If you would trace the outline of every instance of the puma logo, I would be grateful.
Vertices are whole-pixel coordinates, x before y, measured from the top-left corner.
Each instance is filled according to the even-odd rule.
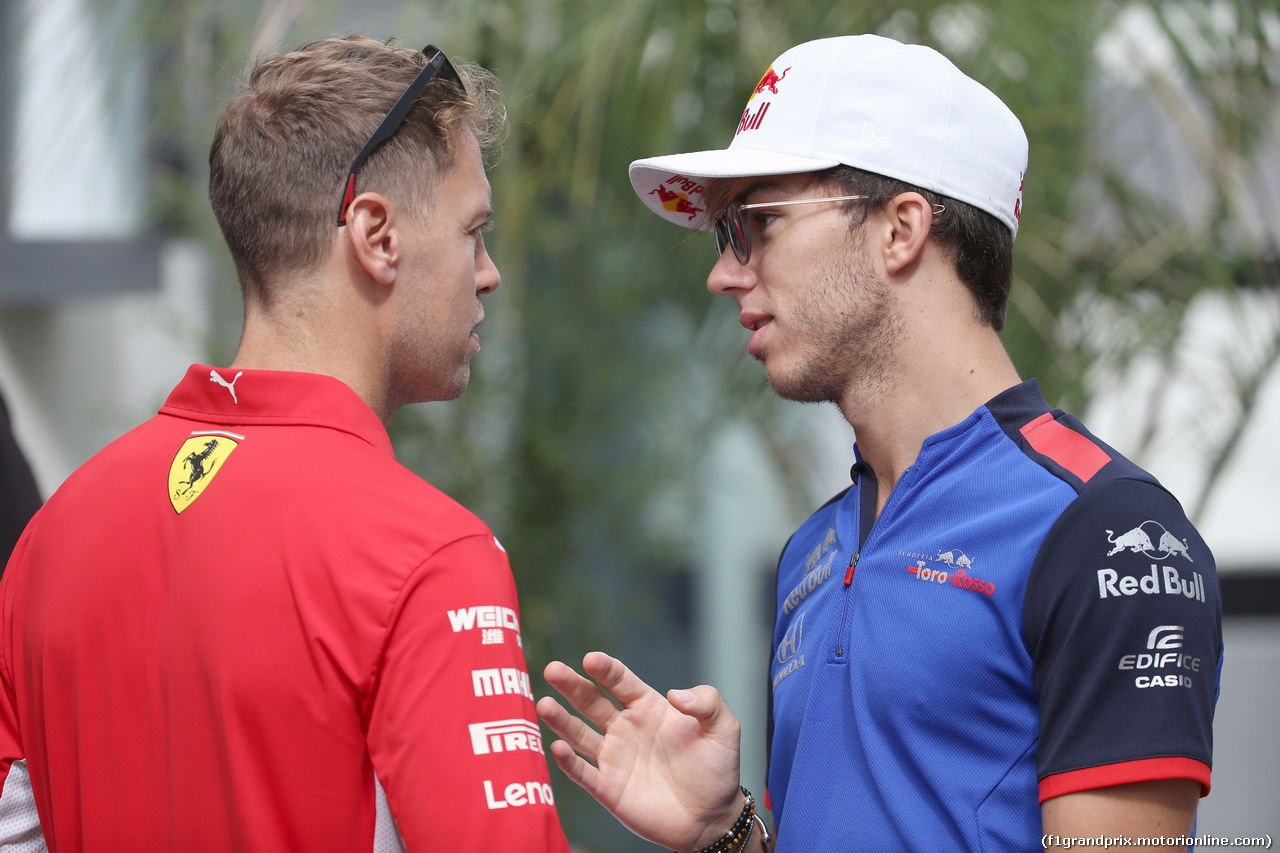
[[[238,372],[233,379],[229,383],[222,378],[215,370],[210,370],[210,381],[218,384],[228,389],[233,399],[233,403],[238,405],[238,401],[234,385],[242,375],[243,371]]]

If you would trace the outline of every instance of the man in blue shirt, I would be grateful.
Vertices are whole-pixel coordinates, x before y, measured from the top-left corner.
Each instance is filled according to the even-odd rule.
[[[1023,383],[999,340],[1012,278],[1012,246],[1021,218],[1027,143],[1019,121],[998,98],[931,49],[869,35],[806,42],[777,58],[752,94],[728,149],[645,159],[631,165],[632,185],[649,208],[678,225],[713,229],[721,256],[707,280],[711,292],[732,297],[773,389],[789,400],[836,403],[857,434],[853,484],[802,524],[779,559],[771,683],[769,794],[781,851],[1014,850],[1078,846],[1085,837],[1135,849],[1186,849],[1198,798],[1209,791],[1213,712],[1222,657],[1221,607],[1212,555],[1173,497],[1152,477],[1043,400],[1034,379]],[[680,852],[773,849],[738,778],[738,725],[716,691],[705,686],[660,696],[613,659],[592,652],[583,666],[623,707],[560,662],[547,666],[546,677],[595,728],[547,698],[538,707],[562,740],[551,747],[559,766],[638,834]]]

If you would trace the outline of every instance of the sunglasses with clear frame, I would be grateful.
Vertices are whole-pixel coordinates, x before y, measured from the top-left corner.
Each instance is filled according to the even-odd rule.
[[[763,203],[743,204],[737,201],[730,202],[715,218],[713,226],[717,254],[721,256],[727,246],[732,248],[735,258],[744,266],[750,259],[752,246],[748,219],[746,212],[752,209],[816,203],[868,199],[867,195],[849,195],[844,196],[778,201]]]
[[[737,201],[730,202],[716,217],[713,224],[713,229],[717,254],[722,255],[726,247],[732,248],[735,257],[743,266],[749,262],[752,248],[749,223],[746,211],[754,209],[806,204],[870,199],[868,195],[846,195],[842,196],[765,202],[761,203],[743,204]],[[935,215],[941,214],[946,208],[940,204],[935,204],[932,209]]]

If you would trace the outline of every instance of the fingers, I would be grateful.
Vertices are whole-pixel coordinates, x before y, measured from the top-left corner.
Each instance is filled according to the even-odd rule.
[[[606,730],[619,711],[616,705],[593,683],[559,661],[553,661],[544,668],[544,677],[550,686],[557,690],[569,703],[573,708],[586,717],[599,728]]]
[[[553,759],[562,772],[598,800],[599,772],[594,763],[605,740],[601,734],[570,713],[554,699],[548,696],[538,700],[535,707],[539,716],[561,739],[550,743],[550,749]],[[562,694],[575,708],[594,720],[599,717],[611,720],[617,709],[593,684],[562,663],[553,660],[544,670],[544,676],[549,684]],[[596,722],[603,727],[604,722]]]
[[[604,739],[600,733],[588,726],[579,718],[570,714],[552,697],[543,697],[537,702],[536,709],[539,716],[547,725],[575,751],[588,757],[593,762],[597,760]]]
[[[584,657],[583,664],[585,670],[605,689],[622,703],[625,707],[629,707],[650,695],[657,695],[654,689],[628,669],[622,662],[601,652],[590,652]]]
[[[708,685],[701,685],[685,690],[670,690],[666,696],[671,705],[680,712],[696,719],[703,730],[724,737],[735,738],[740,735],[740,724],[717,689]]]
[[[580,756],[564,741],[553,741],[550,747],[552,755],[557,765],[563,773],[595,798],[599,777],[598,771],[595,767]]]

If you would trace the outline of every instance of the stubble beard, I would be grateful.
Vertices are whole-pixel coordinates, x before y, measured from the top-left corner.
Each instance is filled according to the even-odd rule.
[[[811,290],[812,299],[795,307],[789,325],[808,334],[791,368],[765,372],[774,391],[784,399],[805,403],[830,402],[865,410],[884,397],[889,386],[891,366],[895,358],[895,344],[901,339],[902,319],[888,286],[863,258],[860,245],[851,246],[849,256],[824,271]]]
[[[410,372],[393,368],[389,378],[388,401],[393,410],[404,405],[427,402],[437,402],[453,400],[461,396],[468,387],[470,375],[470,365],[466,364],[452,376],[444,378],[432,373]]]
[[[392,349],[388,392],[395,405],[452,400],[461,396],[469,386],[471,354],[469,344],[464,344],[463,351],[450,351],[433,345],[433,341],[416,339],[409,341],[399,341]]]

